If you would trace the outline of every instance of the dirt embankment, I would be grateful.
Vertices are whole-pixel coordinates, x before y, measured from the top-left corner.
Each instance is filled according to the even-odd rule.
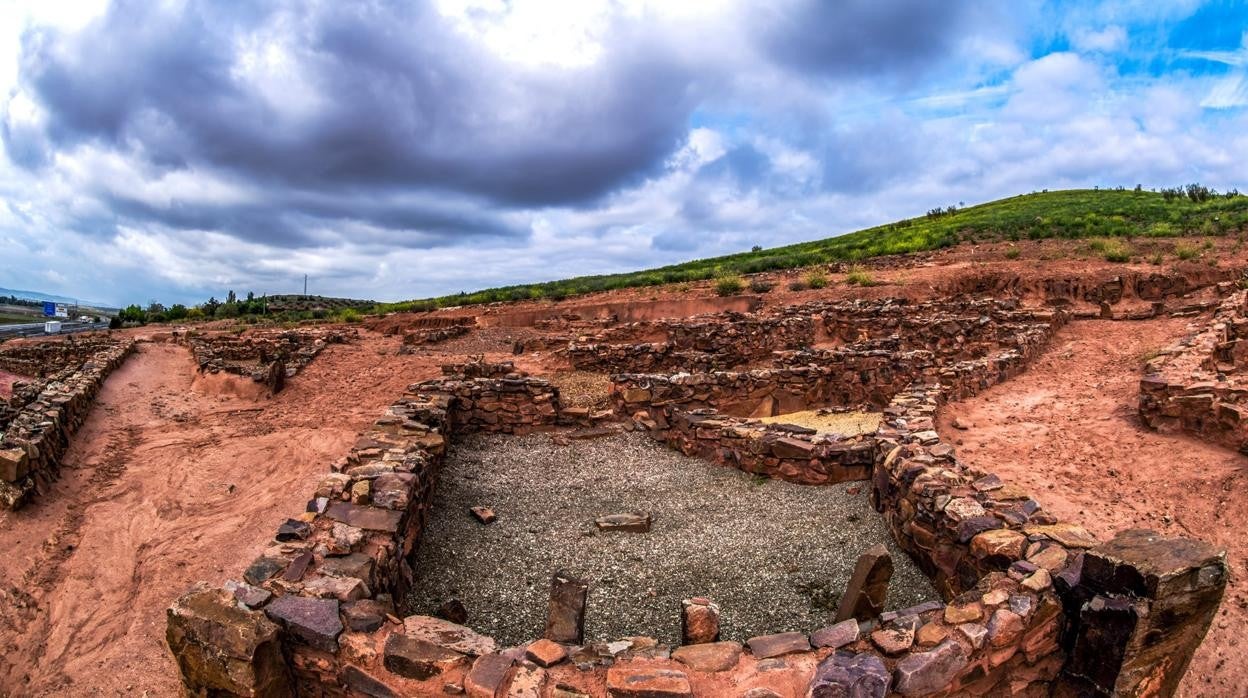
[[[1103,539],[1124,528],[1150,528],[1170,534],[1197,537],[1227,548],[1232,577],[1221,609],[1182,684],[1181,693],[1186,696],[1242,696],[1248,681],[1248,646],[1241,642],[1248,620],[1248,542],[1241,529],[1248,516],[1248,461],[1240,454],[1181,435],[1161,435],[1141,427],[1135,412],[1143,356],[1186,334],[1187,319],[1166,319],[1144,322],[1076,321],[1059,332],[1049,350],[1023,374],[970,400],[950,405],[940,421],[941,432],[957,439],[959,457],[1024,487],[1061,519],[1080,522]],[[972,425],[963,432],[952,426],[954,419]]]
[[[164,643],[164,607],[197,580],[220,581],[239,572],[286,516],[301,510],[314,481],[345,453],[357,436],[409,383],[437,375],[437,365],[428,358],[395,356],[398,339],[369,335],[356,344],[332,346],[275,397],[249,397],[196,378],[195,366],[185,347],[149,343],[107,380],[88,419],[72,441],[61,477],[50,493],[21,511],[0,513],[0,548],[6,555],[0,579],[0,696],[175,696],[179,694],[178,674]]]

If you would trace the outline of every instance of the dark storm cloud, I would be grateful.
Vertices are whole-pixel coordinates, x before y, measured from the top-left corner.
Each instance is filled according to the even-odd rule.
[[[331,193],[347,187],[381,192],[422,191],[469,197],[496,207],[525,207],[584,204],[654,173],[683,138],[695,97],[688,74],[639,28],[620,22],[599,66],[585,69],[531,70],[508,65],[464,38],[428,8],[401,3],[333,3],[307,16],[275,6],[190,2],[184,10],[168,14],[149,2],[118,2],[99,20],[73,36],[47,30],[28,33],[23,46],[22,83],[48,115],[44,133],[5,133],[7,150],[17,163],[34,169],[47,162],[42,139],[61,149],[92,142],[160,168],[193,167],[227,173],[282,200],[284,191]],[[160,208],[113,198],[119,214],[155,219],[175,227],[224,230],[281,244],[300,244],[302,236],[288,225],[291,211],[253,209],[209,206]],[[459,217],[386,206],[339,210],[360,201],[347,196],[337,202],[293,203],[306,218],[353,219],[386,228],[409,228],[430,233],[516,235],[516,227],[489,221],[485,215]],[[293,83],[290,110],[260,91],[239,72],[238,50],[248,41],[279,46],[304,79]]]
[[[522,243],[530,234],[530,218],[544,207],[593,211],[636,184],[665,175],[669,157],[686,141],[695,109],[742,109],[750,115],[743,139],[762,133],[825,157],[825,188],[859,192],[879,182],[882,161],[868,143],[841,140],[826,113],[773,115],[760,95],[783,93],[802,81],[911,74],[947,53],[967,25],[969,4],[910,0],[770,3],[731,15],[744,27],[740,50],[699,43],[621,12],[599,36],[602,53],[592,65],[581,67],[526,66],[501,59],[425,4],[390,1],[319,3],[190,0],[173,8],[144,0],[116,0],[103,16],[73,33],[35,27],[23,37],[18,89],[41,110],[38,121],[0,119],[9,159],[37,175],[84,146],[119,158],[144,183],[187,172],[249,194],[217,198],[174,187],[156,192],[131,191],[88,167],[81,193],[102,204],[63,214],[78,230],[101,238],[126,227],[218,232],[284,249],[333,246],[335,239],[379,249]],[[768,154],[740,141],[693,178],[672,230],[716,225],[724,192],[785,201],[813,193],[812,183],[778,174]],[[654,249],[676,250],[687,244],[676,233],[654,240]]]
[[[804,72],[833,78],[912,73],[944,55],[965,32],[965,26],[983,6],[975,0],[800,0],[786,5],[767,4],[755,13],[761,26],[760,43],[777,61]]]

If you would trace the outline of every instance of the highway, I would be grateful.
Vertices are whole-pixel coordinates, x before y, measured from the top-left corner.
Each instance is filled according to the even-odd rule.
[[[32,323],[20,323],[0,325],[0,340],[18,337],[43,336],[45,325],[43,321]],[[60,334],[67,334],[95,330],[107,329],[108,322],[94,323],[62,322]]]

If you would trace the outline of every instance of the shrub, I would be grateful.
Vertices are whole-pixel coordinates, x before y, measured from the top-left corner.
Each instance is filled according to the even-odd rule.
[[[741,279],[735,276],[724,276],[717,279],[715,286],[717,295],[722,296],[730,296],[739,294],[744,289],[745,285]]]
[[[1149,258],[1150,263],[1156,266],[1162,265],[1163,261],[1163,257],[1161,253],[1153,253]]]
[[[857,266],[853,266],[849,271],[846,277],[846,282],[852,285],[865,286],[875,286],[876,282],[869,272]]]
[[[1106,261],[1118,263],[1127,262],[1130,260],[1132,251],[1128,246],[1116,241],[1109,241],[1104,244],[1101,250],[1103,256]]]
[[[1174,251],[1176,256],[1181,260],[1187,261],[1195,258],[1200,255],[1199,249],[1191,245],[1183,243],[1179,243],[1175,245]]]
[[[1019,258],[1021,251],[1017,246],[1010,245],[1005,252],[1005,258],[1012,260]]]
[[[812,270],[805,278],[805,282],[808,287],[814,289],[820,289],[826,287],[828,283],[827,276],[820,270]]]
[[[762,294],[770,292],[774,287],[774,283],[761,279],[751,279],[749,286],[751,291],[755,293]]]
[[[360,313],[352,308],[346,308],[339,312],[339,318],[342,322],[351,323],[358,323],[361,319]]]
[[[808,287],[805,281],[799,280],[792,280],[788,285],[789,290],[797,292],[806,290]]]

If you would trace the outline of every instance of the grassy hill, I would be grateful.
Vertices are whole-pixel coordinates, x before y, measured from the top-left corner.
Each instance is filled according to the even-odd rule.
[[[957,210],[934,210],[921,217],[907,219],[826,239],[681,263],[648,270],[501,287],[429,299],[379,305],[379,311],[424,310],[440,307],[537,298],[557,299],[603,290],[705,280],[719,276],[747,274],[937,249],[965,242],[1057,238],[1118,238],[1232,234],[1248,229],[1248,196],[1233,193],[1219,194],[1194,184],[1186,188],[1159,192],[1123,190],[1071,190],[1025,194]]]
[[[337,311],[348,309],[365,310],[376,305],[376,301],[340,298],[311,295],[286,294],[267,296],[267,311],[277,313],[291,311],[295,312],[320,310]]]

